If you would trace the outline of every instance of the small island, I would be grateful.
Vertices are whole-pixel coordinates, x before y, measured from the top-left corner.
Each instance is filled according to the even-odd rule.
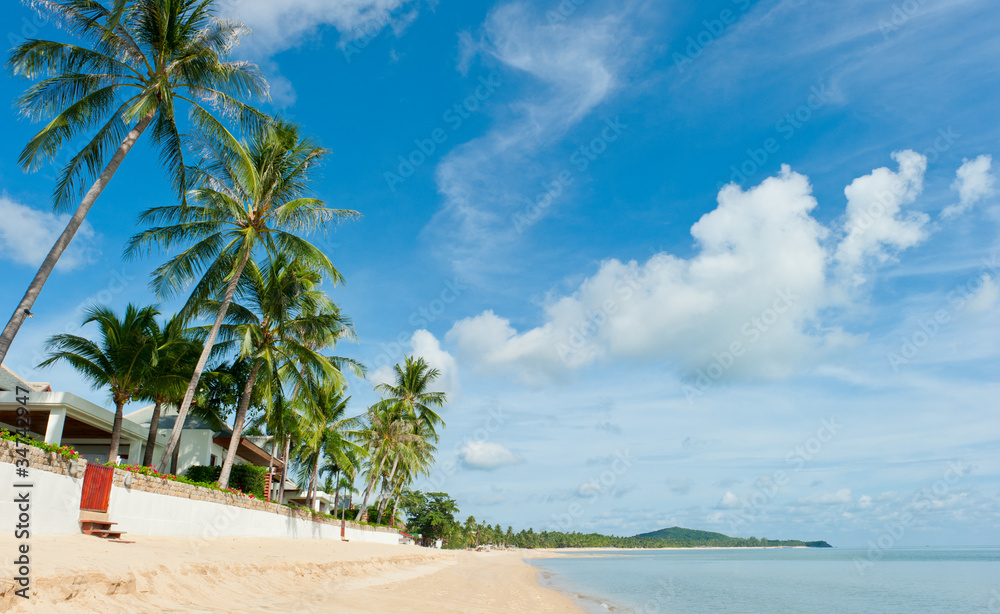
[[[828,542],[820,540],[813,541],[791,540],[771,540],[764,537],[732,537],[719,533],[676,527],[670,527],[651,532],[628,536],[612,536],[595,533],[569,533],[545,531],[534,533],[530,530],[517,534],[514,542],[518,547],[537,548],[643,548],[648,549],[673,548],[833,548]]]

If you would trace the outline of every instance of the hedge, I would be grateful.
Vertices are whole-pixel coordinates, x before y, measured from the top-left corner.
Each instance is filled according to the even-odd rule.
[[[246,464],[234,464],[231,469],[229,483],[230,487],[255,496],[263,499],[267,468]],[[194,465],[185,472],[185,477],[195,482],[216,482],[221,474],[221,466],[208,466]]]

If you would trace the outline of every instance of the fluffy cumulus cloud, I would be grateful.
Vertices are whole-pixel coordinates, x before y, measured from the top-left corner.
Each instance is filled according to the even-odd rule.
[[[622,82],[623,67],[636,49],[636,38],[630,31],[626,19],[618,14],[584,15],[582,9],[569,20],[550,22],[542,12],[525,3],[511,2],[492,10],[478,38],[464,35],[463,71],[474,56],[483,56],[502,69],[501,82],[518,79],[527,95],[509,105],[501,119],[488,134],[459,146],[444,159],[437,169],[437,184],[445,199],[442,210],[428,230],[449,233],[449,245],[463,257],[453,259],[455,263],[482,264],[477,256],[486,249],[493,250],[513,240],[516,231],[510,216],[537,195],[539,180],[552,169],[542,169],[534,154],[556,143],[558,138],[611,96]]]
[[[469,469],[489,471],[505,466],[516,464],[522,462],[520,458],[505,446],[496,442],[470,440],[459,449],[459,458],[463,465]]]
[[[69,221],[70,214],[56,214],[35,209],[17,202],[5,194],[0,196],[0,218],[3,222],[0,226],[0,257],[18,264],[33,267],[39,266]],[[90,223],[84,222],[56,266],[57,271],[66,272],[78,269],[94,261],[98,254],[98,237]]]
[[[896,252],[914,246],[927,237],[926,227],[929,218],[925,213],[903,209],[907,205],[912,204],[922,192],[924,175],[927,167],[927,158],[911,150],[893,152],[892,156],[899,166],[898,172],[885,167],[876,169],[870,174],[856,179],[843,190],[848,200],[844,225],[845,236],[839,246],[835,256],[843,274],[849,278],[852,285],[858,285],[866,281],[865,268],[870,262],[883,263],[890,261]]]
[[[571,294],[553,297],[545,305],[541,324],[520,332],[505,318],[490,310],[456,322],[446,336],[460,357],[491,371],[508,370],[530,386],[564,378],[570,371],[607,359],[670,360],[686,375],[706,382],[726,377],[782,377],[837,348],[857,342],[855,337],[821,321],[823,310],[840,304],[875,267],[892,261],[899,252],[920,243],[928,234],[926,215],[909,209],[921,192],[926,159],[910,150],[892,154],[899,166],[896,172],[883,167],[853,181],[845,190],[847,205],[843,232],[831,232],[810,215],[817,205],[808,179],[784,166],[779,174],[746,191],[732,183],[719,191],[717,208],[703,216],[690,230],[699,250],[689,260],[666,253],[655,254],[646,262],[607,260]]]
[[[972,160],[964,160],[963,165],[956,171],[956,178],[951,187],[959,196],[959,202],[947,207],[942,211],[941,216],[946,219],[958,216],[971,209],[974,205],[995,193],[995,178],[991,169],[992,157],[988,155],[982,155]]]

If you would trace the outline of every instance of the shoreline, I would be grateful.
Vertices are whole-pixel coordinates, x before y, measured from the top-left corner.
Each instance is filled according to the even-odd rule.
[[[429,614],[439,612],[584,612],[569,596],[542,583],[541,570],[523,560],[525,551],[470,552],[316,539],[236,538],[195,539],[141,536],[131,544],[113,543],[82,535],[33,537],[30,542],[31,597],[28,601],[14,595],[13,573],[5,573],[0,583],[0,612],[101,612],[105,614],[172,611],[199,612],[239,611],[254,612],[297,611],[377,612],[400,611]],[[0,537],[0,551],[14,557],[18,543],[11,537]]]

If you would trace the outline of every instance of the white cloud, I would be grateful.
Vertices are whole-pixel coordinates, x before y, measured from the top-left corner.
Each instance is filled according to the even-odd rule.
[[[844,228],[846,234],[837,249],[835,258],[841,268],[841,272],[853,286],[866,282],[865,267],[872,261],[881,264],[892,260],[895,252],[914,246],[929,235],[925,228],[929,218],[924,212],[903,212],[903,206],[913,203],[922,191],[927,162],[925,157],[910,150],[891,153],[900,166],[896,173],[885,167],[873,170],[871,174],[856,179],[843,190],[848,200]]]
[[[412,6],[414,0],[309,0],[241,0],[222,10],[223,16],[240,20],[252,30],[252,34],[245,38],[240,49],[258,62],[268,78],[272,102],[282,108],[295,103],[297,97],[291,82],[280,73],[276,62],[269,59],[284,50],[298,47],[311,40],[319,37],[324,27],[331,26],[340,33],[340,48],[346,61],[363,52],[368,43],[388,27],[398,36],[417,18],[419,10]],[[408,11],[405,5],[411,5]]]
[[[520,463],[522,460],[510,450],[504,446],[493,442],[472,440],[464,444],[459,451],[459,458],[467,468],[479,470],[492,470],[504,466]]]
[[[490,310],[455,323],[445,338],[456,346],[458,355],[490,370],[503,369],[515,372],[525,384],[538,385],[561,377],[568,371],[605,358],[669,359],[690,374],[718,362],[726,375],[782,376],[822,348],[844,343],[848,337],[836,330],[820,330],[813,326],[819,308],[825,304],[827,295],[825,267],[829,256],[821,243],[828,231],[809,215],[817,204],[807,178],[785,167],[780,174],[747,191],[730,184],[719,192],[717,209],[703,216],[690,230],[700,249],[690,260],[663,253],[656,254],[644,263],[607,260],[570,295],[552,298],[544,308],[544,323],[520,333],[507,320]],[[722,355],[734,349],[741,355],[753,355],[753,360],[730,359]]]
[[[428,226],[428,231],[449,233],[448,245],[462,256],[452,260],[470,268],[483,263],[477,256],[513,242],[515,231],[509,217],[539,191],[539,182],[551,171],[535,159],[535,154],[557,142],[558,138],[614,93],[622,82],[622,68],[638,42],[620,15],[608,14],[595,17],[578,14],[563,22],[550,23],[541,12],[524,3],[514,2],[497,7],[488,16],[479,41],[467,33],[461,36],[462,52],[459,69],[465,71],[475,56],[482,55],[500,63],[505,70],[501,80],[525,77],[523,90],[528,92],[524,98],[511,104],[503,119],[486,135],[457,147],[437,166],[437,184],[445,199],[441,214]]]
[[[992,278],[987,274],[983,274],[981,278],[981,285],[967,300],[965,304],[965,312],[972,314],[976,314],[988,311],[994,307],[1000,297],[1000,289]]]
[[[409,12],[399,15],[399,9],[414,0],[340,0],[333,2],[326,0],[242,0],[223,12],[226,16],[238,19],[252,29],[253,33],[246,41],[246,45],[256,56],[265,57],[287,49],[297,47],[318,34],[324,26],[332,26],[340,33],[342,45],[354,40],[374,37],[383,29],[393,25],[398,19],[408,23],[416,17]]]
[[[435,383],[435,389],[446,393],[452,402],[460,392],[457,363],[452,355],[441,348],[439,340],[431,333],[425,330],[416,330],[413,335],[411,341],[412,352],[414,356],[423,357],[430,366],[439,370],[441,374]]]
[[[4,220],[0,227],[0,257],[22,265],[38,268],[70,219],[70,214],[56,214],[38,210],[14,201],[5,194],[0,196],[0,220]],[[60,272],[68,272],[81,268],[94,261],[100,252],[97,246],[99,238],[91,225],[85,221],[81,226],[73,240],[62,255],[55,269]]]
[[[956,171],[956,178],[951,187],[959,194],[960,202],[949,206],[941,212],[941,217],[946,219],[955,217],[967,211],[979,202],[995,193],[995,178],[991,171],[992,157],[988,155],[981,155],[973,160],[963,160],[963,165]]]
[[[437,380],[432,385],[433,390],[443,392],[447,395],[449,402],[454,401],[460,393],[460,387],[457,363],[451,354],[441,348],[440,343],[433,334],[426,330],[421,329],[414,332],[409,342],[410,350],[409,355],[424,358],[428,365],[439,370],[440,374]],[[367,378],[375,385],[395,382],[395,372],[392,365],[382,365],[370,374]]]
[[[727,491],[717,504],[716,508],[727,510],[739,508],[741,504],[740,499],[735,494],[730,491]]]

